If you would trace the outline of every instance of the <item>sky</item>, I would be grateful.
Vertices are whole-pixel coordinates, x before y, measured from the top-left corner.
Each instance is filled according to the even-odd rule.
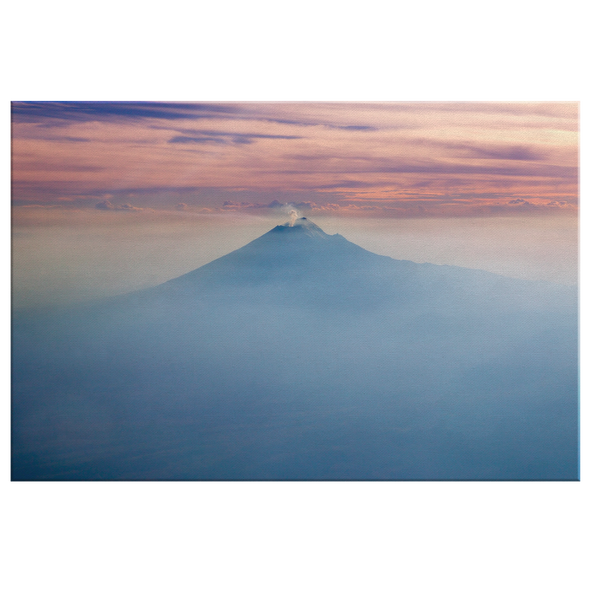
[[[578,152],[578,102],[364,102],[203,102],[12,102],[13,306],[26,307],[112,295],[154,285],[189,271],[247,243],[287,219],[290,209],[313,219],[329,233],[339,233],[373,252],[414,261],[480,268],[519,278],[550,280],[573,285],[577,279]]]
[[[532,210],[577,209],[578,104],[570,103],[166,103],[12,103],[13,178],[13,204],[18,205],[96,207],[106,209],[156,208],[240,209],[265,207],[274,201],[301,203],[301,208],[316,212],[370,213],[397,217],[487,215]]]

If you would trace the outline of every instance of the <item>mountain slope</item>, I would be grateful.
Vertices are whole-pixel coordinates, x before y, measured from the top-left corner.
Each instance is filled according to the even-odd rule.
[[[568,306],[575,305],[576,292],[574,288],[546,283],[513,279],[483,271],[398,260],[372,253],[336,234],[330,236],[306,218],[300,218],[292,225],[280,225],[241,248],[195,270],[154,288],[144,290],[141,296],[171,298],[221,297],[226,305],[233,300],[243,302],[251,298],[256,301],[277,302],[314,306],[325,314],[332,308],[345,308],[351,312],[382,305],[389,306],[421,302],[426,309],[440,304],[451,305],[469,298],[478,304],[491,305],[508,301],[511,305],[540,306],[556,304]]]

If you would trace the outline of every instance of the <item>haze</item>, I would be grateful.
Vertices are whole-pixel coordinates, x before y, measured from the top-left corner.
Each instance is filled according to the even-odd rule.
[[[15,309],[60,305],[119,294],[155,285],[190,271],[244,245],[288,218],[283,212],[265,216],[233,212],[214,214],[200,214],[192,212],[144,212],[139,214],[91,210],[44,210],[20,207],[13,214],[13,305]],[[539,216],[408,219],[322,216],[315,218],[329,234],[339,233],[370,251],[397,259],[453,265],[486,270],[510,277],[575,284],[577,279],[577,217],[563,214],[549,217]]]

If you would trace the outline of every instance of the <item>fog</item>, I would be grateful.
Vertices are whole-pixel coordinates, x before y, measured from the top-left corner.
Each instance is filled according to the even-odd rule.
[[[46,210],[17,208],[13,215],[12,262],[13,308],[18,309],[67,304],[124,293],[159,284],[194,269],[242,246],[287,219],[286,215],[266,216],[235,213],[197,214],[190,212],[151,212]],[[339,233],[370,251],[398,259],[454,265],[485,270],[516,278],[551,281],[571,285],[577,282],[577,220],[573,215],[504,218],[384,219],[322,216],[314,219],[328,234]]]
[[[577,314],[575,288],[504,278],[484,272],[390,260],[364,251],[338,236],[297,242],[284,232],[276,232],[229,256],[163,286],[103,302],[46,314],[16,313],[13,340],[13,479],[399,479],[578,479]]]

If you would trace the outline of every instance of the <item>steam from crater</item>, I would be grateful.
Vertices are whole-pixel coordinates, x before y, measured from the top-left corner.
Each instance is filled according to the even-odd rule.
[[[288,214],[290,218],[289,224],[288,222],[289,227],[293,227],[293,226],[298,218],[299,218],[299,214],[297,210],[293,209],[290,209],[288,213]]]

